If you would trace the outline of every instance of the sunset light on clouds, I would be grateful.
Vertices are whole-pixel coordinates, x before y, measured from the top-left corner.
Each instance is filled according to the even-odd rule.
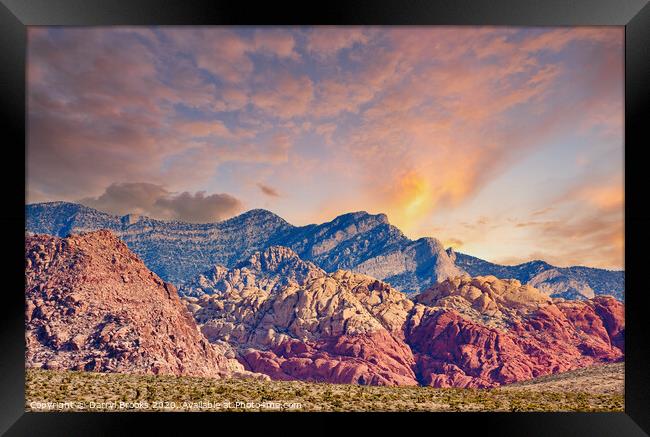
[[[623,268],[623,49],[623,27],[533,28],[431,27],[139,28],[31,28],[28,34],[28,105],[27,202],[73,200],[115,214],[137,213],[159,218],[203,222],[221,220],[253,208],[266,208],[296,225],[324,222],[352,210],[387,214],[389,221],[411,237],[432,236],[459,250],[494,262],[515,263],[541,258],[553,264]]]

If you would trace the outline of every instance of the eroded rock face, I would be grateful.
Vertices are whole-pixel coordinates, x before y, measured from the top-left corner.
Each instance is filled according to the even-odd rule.
[[[595,297],[594,291],[586,282],[578,280],[564,273],[559,269],[549,269],[534,276],[528,283],[538,289],[542,292],[550,296],[574,299],[586,299]]]
[[[456,266],[440,241],[434,238],[422,238],[392,251],[386,251],[355,266],[351,270],[380,279],[407,293],[423,290],[438,282],[464,274],[465,272]]]
[[[491,387],[597,363],[620,360],[623,356],[622,343],[624,332],[623,305],[614,298],[604,297],[583,301],[555,300],[529,285],[523,285],[517,280],[501,280],[492,276],[471,278],[463,276],[446,280],[411,300],[385,283],[365,275],[342,270],[329,274],[308,263],[302,263],[296,254],[285,248],[275,247],[251,257],[251,262],[239,269],[219,271],[219,280],[202,284],[200,297],[192,297],[193,291],[184,289],[186,304],[210,341],[224,341],[234,345],[247,369],[267,374],[275,379],[296,379],[342,383],[389,385],[419,384],[440,387]],[[300,274],[286,275],[286,265],[298,266]],[[271,263],[255,260],[277,260]]]
[[[128,249],[123,242],[108,231],[97,231],[65,238],[41,235],[27,236],[25,244],[26,270],[26,305],[25,324],[27,345],[26,366],[60,369],[156,374],[188,375],[217,377],[249,374],[234,358],[234,351],[225,344],[210,344],[200,333],[192,317],[180,300],[175,287],[163,281],[145,267],[141,260]]]
[[[517,279],[501,280],[493,276],[477,277],[462,276],[447,280],[414,297],[414,301],[428,306],[454,310],[469,319],[487,326],[505,328],[512,322],[520,319],[527,314],[538,309],[552,304],[552,299],[528,285],[522,285]]]
[[[618,300],[610,296],[599,296],[586,302],[586,305],[581,305],[575,302],[569,301],[559,302],[557,305],[567,317],[577,328],[590,335],[599,338],[624,352],[625,318],[625,307]]]
[[[623,358],[621,339],[624,334],[623,304],[611,297],[602,297],[585,301],[554,301],[530,286],[523,286],[516,280],[503,281],[492,277],[464,277],[444,282],[415,298],[421,305],[415,307],[408,327],[406,338],[416,357],[418,377],[422,383],[439,387],[491,387],[604,362],[616,361]]]
[[[311,263],[305,263],[289,248],[273,247],[260,254],[256,254],[240,269],[226,270],[219,267],[213,270],[220,272],[217,280],[205,281],[202,285],[200,298],[192,297],[198,294],[194,285],[181,288],[181,293],[189,297],[185,299],[204,333],[211,339],[221,339],[239,346],[274,346],[290,338],[313,340],[325,337],[371,333],[383,329],[398,337],[403,337],[402,328],[413,303],[404,295],[382,282],[368,276],[340,270],[329,275]],[[284,268],[288,262],[303,269],[299,275],[285,275]],[[276,258],[284,256],[282,263],[257,264],[254,260]]]
[[[418,385],[414,371],[415,361],[409,347],[383,330],[366,334],[323,338],[315,342],[305,342],[293,339],[287,340],[268,350],[246,349],[242,355],[242,360],[251,371],[268,374],[272,379],[283,380],[298,379],[302,380],[365,385]]]

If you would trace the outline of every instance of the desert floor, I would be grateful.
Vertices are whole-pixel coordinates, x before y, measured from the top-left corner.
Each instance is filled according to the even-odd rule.
[[[559,374],[495,389],[444,389],[424,387],[379,387],[317,383],[226,379],[222,380],[187,377],[137,375],[27,369],[26,377],[26,411],[307,411],[623,411],[624,403],[623,389],[624,373],[623,362]]]

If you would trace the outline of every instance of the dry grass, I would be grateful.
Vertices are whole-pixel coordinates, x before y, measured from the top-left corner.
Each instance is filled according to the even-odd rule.
[[[609,364],[598,366],[594,366],[558,374],[541,377],[533,380],[518,383],[503,387],[502,390],[546,391],[568,391],[587,392],[597,394],[624,395],[624,363],[620,363]]]
[[[28,369],[26,379],[26,407],[27,411],[213,411],[623,411],[623,392],[599,392],[591,386],[580,385],[582,392],[569,382],[575,375],[556,375],[538,382],[487,390],[469,389],[440,389],[425,387],[377,387],[318,383],[246,380],[218,380],[201,378],[36,370]],[[589,373],[593,383],[596,373],[604,383],[609,378],[619,378],[623,365]],[[45,402],[69,404],[43,406]]]

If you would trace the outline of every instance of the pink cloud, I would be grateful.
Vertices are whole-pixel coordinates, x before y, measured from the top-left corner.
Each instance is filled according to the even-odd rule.
[[[173,129],[190,137],[200,137],[215,136],[227,138],[233,138],[234,136],[230,130],[225,126],[223,122],[216,120],[211,121],[187,121],[181,122],[173,126]]]
[[[356,27],[335,27],[323,26],[312,29],[308,34],[307,50],[320,56],[330,56],[335,54],[340,50],[352,47],[355,44],[363,44],[367,42],[369,38],[369,33],[367,29]]]
[[[174,105],[181,104],[205,111],[240,110],[247,105],[250,89],[237,85],[217,88],[186,58],[177,58],[164,70],[165,76],[161,76],[158,65],[170,49],[162,46],[151,31],[141,32],[128,29],[67,29],[52,39],[48,30],[34,28],[29,31],[28,99],[29,121],[27,158],[31,174],[28,191],[60,199],[70,199],[94,192],[117,180],[141,179],[174,185],[197,184],[211,177],[220,163],[229,159],[258,159],[256,149],[268,149],[267,144],[251,142],[266,126],[240,125],[230,129],[220,120],[208,122],[186,120],[178,117]],[[253,41],[237,44],[232,33],[217,31],[212,39],[221,41],[230,38],[224,56],[243,58],[248,49],[255,50]],[[176,50],[194,50],[191,42],[207,36],[193,31],[181,32],[174,29],[163,32],[172,42]],[[227,147],[214,143],[203,149],[201,161],[189,162],[180,157],[197,156],[196,139],[208,136],[221,138],[233,142]],[[248,154],[229,152],[236,149],[240,141],[249,141],[240,147]],[[277,42],[259,50],[283,49]],[[275,160],[280,152],[258,154]],[[191,164],[181,172],[176,162]]]
[[[268,185],[262,183],[258,183],[257,185],[261,192],[265,195],[271,197],[280,197],[280,195],[278,191],[274,188]]]
[[[198,67],[206,70],[229,83],[240,83],[248,77],[253,71],[253,65],[247,53],[251,50],[252,42],[244,39],[229,29],[225,28],[178,28],[167,30],[165,33],[174,43],[177,48],[187,53],[192,53],[196,60]]]
[[[415,233],[428,216],[466,205],[496,178],[531,153],[569,134],[608,145],[610,151],[623,147],[623,28],[542,28],[538,29],[443,27],[271,29],[263,28],[159,28],[29,29],[28,102],[28,189],[31,197],[42,199],[75,199],[94,195],[117,181],[141,180],[179,192],[203,190],[230,164],[263,167],[263,180],[283,180],[281,187],[295,186],[335,174],[345,174],[346,186],[332,197],[318,186],[319,217],[353,207],[387,213],[395,224]],[[571,201],[594,212],[610,202],[617,209],[612,193],[583,193],[585,199]],[[549,224],[544,239],[557,242],[565,238]],[[593,234],[585,233],[585,244],[571,257],[586,256]],[[555,221],[552,217],[542,216],[519,223]],[[586,229],[597,229],[587,216],[581,218]],[[462,236],[463,246],[471,246],[474,235]],[[545,229],[540,223],[517,229]],[[588,167],[592,155],[580,160]],[[611,216],[611,229],[618,220]]]
[[[313,97],[313,84],[310,78],[306,76],[296,76],[286,72],[282,72],[269,77],[260,78],[259,83],[251,97],[251,101],[255,106],[263,111],[268,115],[284,118],[290,118],[305,115],[308,110]]]
[[[455,46],[465,44],[465,39],[451,38],[452,32],[446,30],[429,34],[415,30],[397,29],[393,41],[395,45],[406,50],[397,52],[396,68],[387,68],[380,82],[384,85],[375,91],[372,102],[363,112],[364,122],[348,136],[340,139],[346,153],[351,153],[359,160],[367,179],[368,198],[375,202],[378,209],[388,212],[401,227],[410,228],[436,208],[456,205],[473,196],[489,181],[522,156],[544,143],[545,138],[580,124],[595,106],[593,101],[608,102],[612,97],[609,91],[592,93],[587,102],[579,95],[569,96],[577,106],[555,107],[553,102],[559,86],[571,76],[564,64],[542,63],[530,52],[522,52],[517,43],[506,42],[509,31],[467,31],[471,43],[464,46],[466,50],[454,50]],[[580,86],[594,90],[601,84],[611,91],[611,84],[623,79],[620,74],[605,81],[583,82]],[[604,30],[597,32],[579,33],[574,40],[601,41]],[[573,41],[563,32],[559,41],[549,47],[558,51]],[[612,60],[608,59],[595,59],[592,67],[597,70]],[[515,109],[525,118],[513,124],[511,111]],[[366,76],[360,74],[355,83],[365,83]],[[489,54],[493,62],[479,62]],[[416,64],[419,58],[424,59],[422,67]],[[429,66],[426,59],[435,59],[435,63]],[[480,52],[479,58],[470,55]],[[614,29],[610,37],[620,31]]]
[[[296,44],[293,35],[286,31],[275,29],[273,30],[259,31],[255,32],[254,43],[255,50],[258,51],[273,54],[280,57],[297,59],[299,55],[295,51],[295,46]]]

